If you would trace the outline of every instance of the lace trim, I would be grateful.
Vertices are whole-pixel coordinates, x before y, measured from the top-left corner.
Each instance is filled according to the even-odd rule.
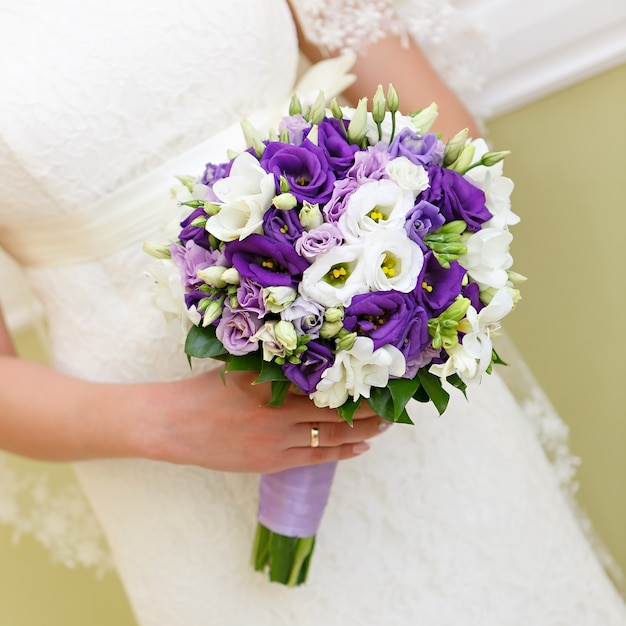
[[[31,536],[50,552],[52,560],[70,568],[82,567],[92,568],[99,577],[113,568],[111,557],[99,524],[85,496],[72,475],[62,475],[70,469],[63,465],[42,471],[39,467],[25,469],[29,462],[3,454],[0,458],[0,523],[10,525],[13,531],[12,538],[16,545],[23,536]],[[52,473],[57,478],[55,487],[50,484]]]
[[[328,52],[345,51],[359,52],[388,35],[411,37],[418,43],[438,72],[476,114],[483,115],[488,112],[478,110],[477,97],[484,83],[490,50],[486,35],[466,18],[451,2],[443,0],[370,0],[291,0],[306,38]]]

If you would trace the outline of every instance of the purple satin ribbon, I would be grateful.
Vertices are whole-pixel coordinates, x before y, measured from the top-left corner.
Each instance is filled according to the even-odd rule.
[[[261,478],[259,494],[258,521],[275,533],[291,537],[307,538],[316,535],[328,500],[337,463],[332,462],[322,464],[295,468],[272,474],[264,474]]]

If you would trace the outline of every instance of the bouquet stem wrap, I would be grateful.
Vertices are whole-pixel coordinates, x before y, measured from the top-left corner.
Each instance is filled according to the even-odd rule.
[[[257,572],[269,568],[269,577],[271,581],[278,582],[292,587],[305,582],[315,543],[316,534],[319,527],[330,492],[337,464],[335,462],[295,468],[272,474],[264,474],[261,479],[259,493],[258,524],[253,548],[252,563]]]

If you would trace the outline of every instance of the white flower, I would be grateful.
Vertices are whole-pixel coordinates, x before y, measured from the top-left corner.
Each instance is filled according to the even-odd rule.
[[[406,293],[412,291],[415,287],[424,262],[423,252],[419,246],[408,237],[404,228],[390,230],[383,230],[367,235],[363,240],[363,254],[366,261],[363,265],[363,277],[369,291],[383,291],[394,290]]]
[[[324,223],[324,218],[319,208],[319,204],[312,204],[304,201],[303,206],[299,213],[299,219],[302,226],[305,230],[309,231],[318,227]]]
[[[297,292],[292,287],[286,286],[272,286],[264,288],[262,293],[264,304],[266,309],[274,313],[279,313],[291,305],[296,298]]]
[[[493,346],[491,338],[491,334],[500,328],[500,320],[510,312],[514,303],[507,288],[503,288],[496,293],[489,304],[478,313],[474,307],[470,306],[465,317],[459,324],[458,329],[465,334],[461,343],[448,350],[449,358],[444,364],[434,365],[430,368],[431,372],[443,378],[455,373],[461,378],[466,385],[471,386],[478,384],[491,363]]]
[[[427,172],[425,168],[410,161],[407,157],[402,156],[391,160],[386,167],[386,171],[390,178],[402,188],[410,192],[414,197],[429,187],[429,180]]]
[[[317,256],[311,266],[305,270],[299,288],[301,294],[307,299],[318,303],[326,307],[347,306],[355,294],[364,293],[368,290],[363,278],[364,252],[362,246],[354,245],[343,245],[333,248],[328,252]]]
[[[324,371],[314,393],[309,396],[318,407],[338,408],[351,396],[354,401],[361,397],[370,398],[370,386],[381,387],[386,386],[390,376],[402,376],[406,368],[405,360],[402,354],[397,348],[387,345],[375,350],[373,341],[366,337],[357,337],[351,349],[338,351],[333,365]]]
[[[414,195],[391,180],[383,179],[365,183],[356,190],[347,201],[345,211],[341,216],[338,222],[338,228],[348,243],[356,243],[365,234],[383,229],[403,227],[407,214],[414,205]]]
[[[513,260],[508,248],[512,240],[512,236],[509,231],[493,228],[485,228],[473,234],[464,242],[467,248],[466,254],[460,256],[458,261],[467,270],[469,275],[479,286],[481,290],[491,287],[498,289],[506,285],[508,280],[507,270],[511,267]]]
[[[282,322],[271,321],[265,323],[250,339],[253,341],[260,341],[262,345],[263,357],[264,361],[270,361],[275,357],[286,357],[287,351],[295,349],[297,342],[297,338],[295,335],[295,330],[293,330],[293,336],[285,326],[278,326],[279,324],[288,325],[293,329],[293,325],[288,322]]]
[[[269,208],[276,192],[274,176],[265,172],[259,165],[258,161],[249,152],[244,152],[235,158],[232,165],[230,175],[215,182],[213,186],[213,191],[222,204],[219,212],[208,219],[206,226],[207,231],[222,241],[231,241],[237,239],[242,239],[255,232],[261,232],[264,212]]]
[[[517,224],[520,220],[519,216],[512,212],[510,197],[514,187],[513,181],[503,175],[503,162],[501,161],[492,166],[478,166],[471,169],[464,176],[485,193],[486,205],[493,217],[485,223],[483,227],[492,227],[502,229]],[[480,161],[483,155],[489,151],[485,139],[476,139],[469,144],[475,147],[474,161]]]

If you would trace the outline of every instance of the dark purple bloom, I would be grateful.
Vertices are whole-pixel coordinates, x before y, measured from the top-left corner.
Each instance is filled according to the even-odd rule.
[[[370,338],[374,343],[374,348],[377,349],[387,344],[400,348],[404,340],[410,320],[416,305],[415,301],[410,295],[396,291],[386,291],[384,292],[371,292],[354,296],[349,306],[345,309],[344,326],[347,330]]]
[[[445,269],[438,261],[431,251],[425,255],[425,261],[414,292],[418,301],[435,317],[445,310],[461,292],[463,279],[466,271],[457,261],[451,261],[449,269]]]
[[[483,191],[474,186],[460,174],[452,170],[440,167],[432,164],[428,169],[430,187],[424,191],[418,196],[418,200],[426,200],[439,208],[446,221],[461,220],[465,221],[470,231],[478,231],[483,223],[493,217],[485,205],[485,196]]]
[[[270,207],[263,216],[263,230],[265,235],[277,241],[291,245],[300,237],[304,230],[300,222],[297,209],[286,210]]]
[[[318,139],[317,144],[324,152],[330,166],[338,178],[342,178],[350,167],[354,164],[355,154],[359,149],[356,145],[349,143],[344,132],[342,132],[341,127],[342,122],[333,118],[331,119],[327,118],[318,125]]]
[[[208,163],[206,164],[205,169],[200,181],[203,184],[210,186],[216,182],[216,181],[226,177],[230,174],[232,164],[232,160],[227,162],[218,164]]]
[[[307,345],[307,350],[300,355],[301,363],[297,364],[287,362],[283,367],[283,371],[286,377],[302,392],[306,394],[310,394],[314,392],[325,370],[332,366],[334,359],[333,354],[329,348],[320,342],[314,341],[310,341]]]
[[[401,342],[397,346],[404,356],[407,363],[415,361],[430,343],[430,338],[428,330],[428,315],[424,307],[417,305],[413,310],[410,318],[405,330],[405,334]],[[404,377],[408,374],[405,372]]]
[[[210,296],[207,295],[207,294],[197,289],[195,289],[185,293],[184,296],[185,303],[187,308],[190,309],[194,307],[197,308],[200,301]]]
[[[290,192],[296,197],[299,202],[305,201],[323,204],[330,199],[336,178],[322,149],[305,139],[300,146],[296,146],[279,142],[269,142],[260,161],[261,166],[266,171],[274,174],[278,192],[280,188],[280,177],[284,175],[290,186]]]
[[[439,208],[424,200],[420,200],[406,216],[405,229],[409,238],[420,246],[425,253],[427,248],[423,240],[424,236],[429,233],[433,232],[442,226],[445,222],[445,218],[441,214]]]
[[[435,135],[431,133],[422,136],[418,135],[410,128],[404,128],[398,134],[389,146],[388,151],[392,159],[402,156],[408,158],[413,164],[424,166],[430,165],[433,161],[433,156],[437,148],[439,139]]]
[[[276,286],[294,286],[300,279],[302,274],[309,266],[308,262],[297,254],[291,245],[277,242],[270,238],[259,234],[252,234],[242,240],[235,240],[226,245],[225,254],[227,261],[235,267],[241,276],[255,281],[263,287]]]
[[[471,282],[462,288],[462,295],[470,300],[471,304],[476,311],[480,311],[486,305],[480,300],[479,295],[480,292],[479,285],[476,283]]]
[[[200,246],[207,249],[211,249],[209,241],[209,235],[205,228],[201,226],[193,226],[192,222],[199,217],[207,217],[203,207],[198,207],[191,212],[189,216],[180,223],[181,229],[179,236],[180,241],[184,244],[191,239]]]

